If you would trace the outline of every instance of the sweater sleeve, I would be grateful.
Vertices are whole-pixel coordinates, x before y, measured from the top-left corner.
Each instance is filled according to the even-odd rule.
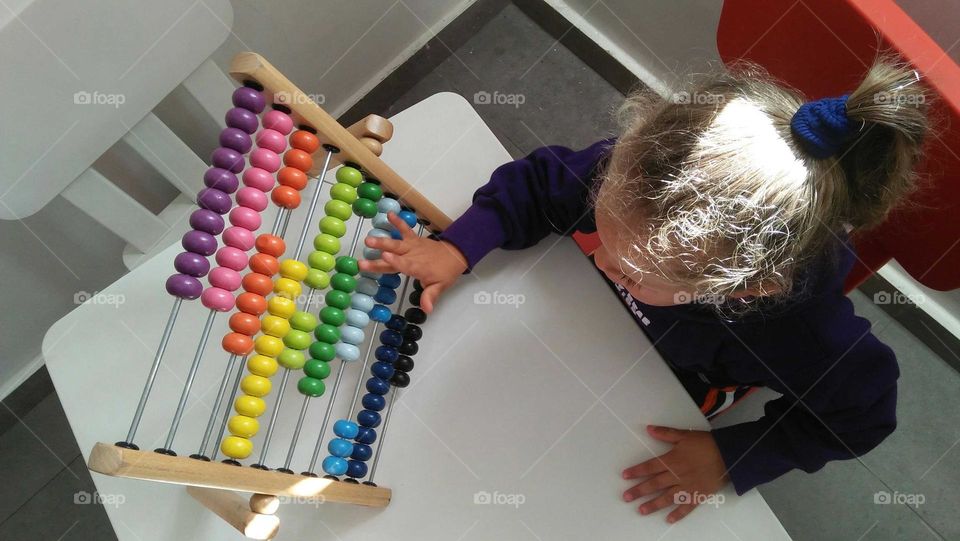
[[[789,369],[782,371],[770,366],[770,378],[764,384],[781,393],[782,397],[766,403],[763,417],[753,421],[716,429],[712,431],[735,489],[741,495],[756,486],[770,481],[793,469],[799,469],[809,473],[819,470],[829,461],[853,458],[867,453],[893,432],[896,426],[896,410],[898,367],[893,352],[869,333],[842,355],[812,365],[791,374]],[[782,372],[778,378],[773,372]]]
[[[489,182],[475,192],[471,207],[440,235],[441,239],[451,242],[465,255],[470,269],[477,264],[484,256],[495,248],[520,249],[532,246],[551,233],[570,234],[576,230],[592,232],[595,228],[589,202],[589,194],[598,171],[600,161],[605,157],[613,143],[606,139],[577,152],[557,145],[537,149],[524,158],[502,165],[494,171]]]

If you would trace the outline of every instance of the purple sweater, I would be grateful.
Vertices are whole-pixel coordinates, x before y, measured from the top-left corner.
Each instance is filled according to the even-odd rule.
[[[712,385],[763,385],[783,395],[766,403],[762,418],[712,431],[738,495],[794,469],[815,472],[832,460],[848,459],[867,453],[895,430],[898,366],[893,351],[870,333],[870,322],[855,315],[851,301],[843,294],[843,281],[856,256],[845,240],[822,263],[804,273],[805,293],[777,307],[725,322],[708,307],[694,304],[666,307],[639,304],[650,323],[644,328],[665,360],[675,369],[698,373]],[[563,147],[544,147],[523,158],[497,168],[489,182],[474,193],[473,205],[440,236],[462,250],[471,268],[494,248],[519,249],[530,247],[551,233],[595,232],[596,226],[587,194],[612,143],[608,139],[577,152]]]

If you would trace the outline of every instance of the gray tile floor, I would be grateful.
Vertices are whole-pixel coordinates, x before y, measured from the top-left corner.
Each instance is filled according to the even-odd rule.
[[[955,512],[960,504],[960,428],[956,412],[960,410],[960,375],[860,292],[852,294],[858,313],[872,321],[879,336],[898,352],[901,368],[899,430],[882,445],[859,461],[832,463],[815,475],[793,472],[760,489],[769,504],[795,540],[960,539],[960,519]],[[471,100],[477,92],[524,96],[522,106],[476,104],[477,111],[516,158],[545,143],[581,147],[616,132],[611,113],[623,96],[514,7],[509,5],[442,63],[415,84],[385,112],[390,115],[438,91],[456,91]],[[57,398],[42,381],[30,389],[34,399],[0,408],[0,463],[4,464],[4,489],[0,491],[0,539],[63,539],[106,540],[115,537],[101,505],[81,503],[95,491]],[[923,495],[925,502],[918,507],[874,504],[876,493]],[[754,396],[720,420],[725,424],[758,416],[763,399]],[[40,401],[39,392],[50,392]]]

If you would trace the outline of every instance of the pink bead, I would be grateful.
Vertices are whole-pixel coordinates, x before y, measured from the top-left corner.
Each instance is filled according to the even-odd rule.
[[[245,228],[251,231],[256,231],[261,226],[261,218],[259,212],[250,208],[243,206],[237,206],[229,213],[229,218],[232,225]]]
[[[277,110],[271,110],[263,115],[262,124],[264,128],[275,130],[285,135],[289,134],[293,128],[293,119],[287,114]]]
[[[230,246],[224,246],[216,253],[216,261],[219,266],[229,268],[238,271],[242,270],[247,267],[248,259],[247,254],[237,248]]]
[[[250,155],[250,166],[257,167],[266,170],[269,172],[275,172],[279,169],[281,162],[280,156],[274,151],[264,148],[256,148]]]
[[[241,286],[241,276],[237,271],[226,267],[217,267],[210,272],[208,276],[208,280],[211,285],[229,291],[235,291]]]
[[[245,252],[249,251],[255,245],[255,238],[253,232],[247,229],[240,227],[232,226],[224,230],[222,237],[224,244],[237,248]]]
[[[233,309],[235,303],[235,299],[233,294],[225,290],[218,287],[209,287],[201,294],[201,301],[204,306],[210,309],[222,312],[229,311]]]
[[[264,192],[252,187],[243,187],[237,193],[236,198],[237,204],[258,211],[263,211],[267,207],[269,202],[267,197]]]
[[[247,186],[254,188],[263,192],[268,192],[274,188],[274,176],[267,170],[257,167],[250,167],[245,170],[242,177],[243,183]]]
[[[262,129],[257,133],[256,138],[257,144],[259,147],[268,149],[278,153],[283,152],[286,148],[286,137],[281,133],[271,129]]]

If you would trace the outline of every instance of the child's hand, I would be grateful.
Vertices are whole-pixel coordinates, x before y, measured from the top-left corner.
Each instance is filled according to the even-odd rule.
[[[657,497],[648,500],[638,507],[640,513],[646,515],[666,507],[677,506],[667,517],[667,522],[674,523],[687,515],[706,497],[720,490],[729,480],[726,468],[711,432],[682,430],[651,425],[647,427],[648,433],[656,439],[674,444],[669,452],[624,470],[623,479],[646,479],[623,493],[624,500],[629,502],[641,497],[659,493]]]
[[[400,218],[395,213],[390,213],[387,218],[401,234],[401,240],[373,237],[366,237],[365,242],[366,246],[382,251],[382,258],[377,260],[361,260],[358,267],[363,271],[385,273],[399,272],[420,280],[423,287],[421,298],[421,306],[426,313],[431,313],[440,294],[454,283],[467,268],[466,260],[460,251],[451,243],[420,237]]]

